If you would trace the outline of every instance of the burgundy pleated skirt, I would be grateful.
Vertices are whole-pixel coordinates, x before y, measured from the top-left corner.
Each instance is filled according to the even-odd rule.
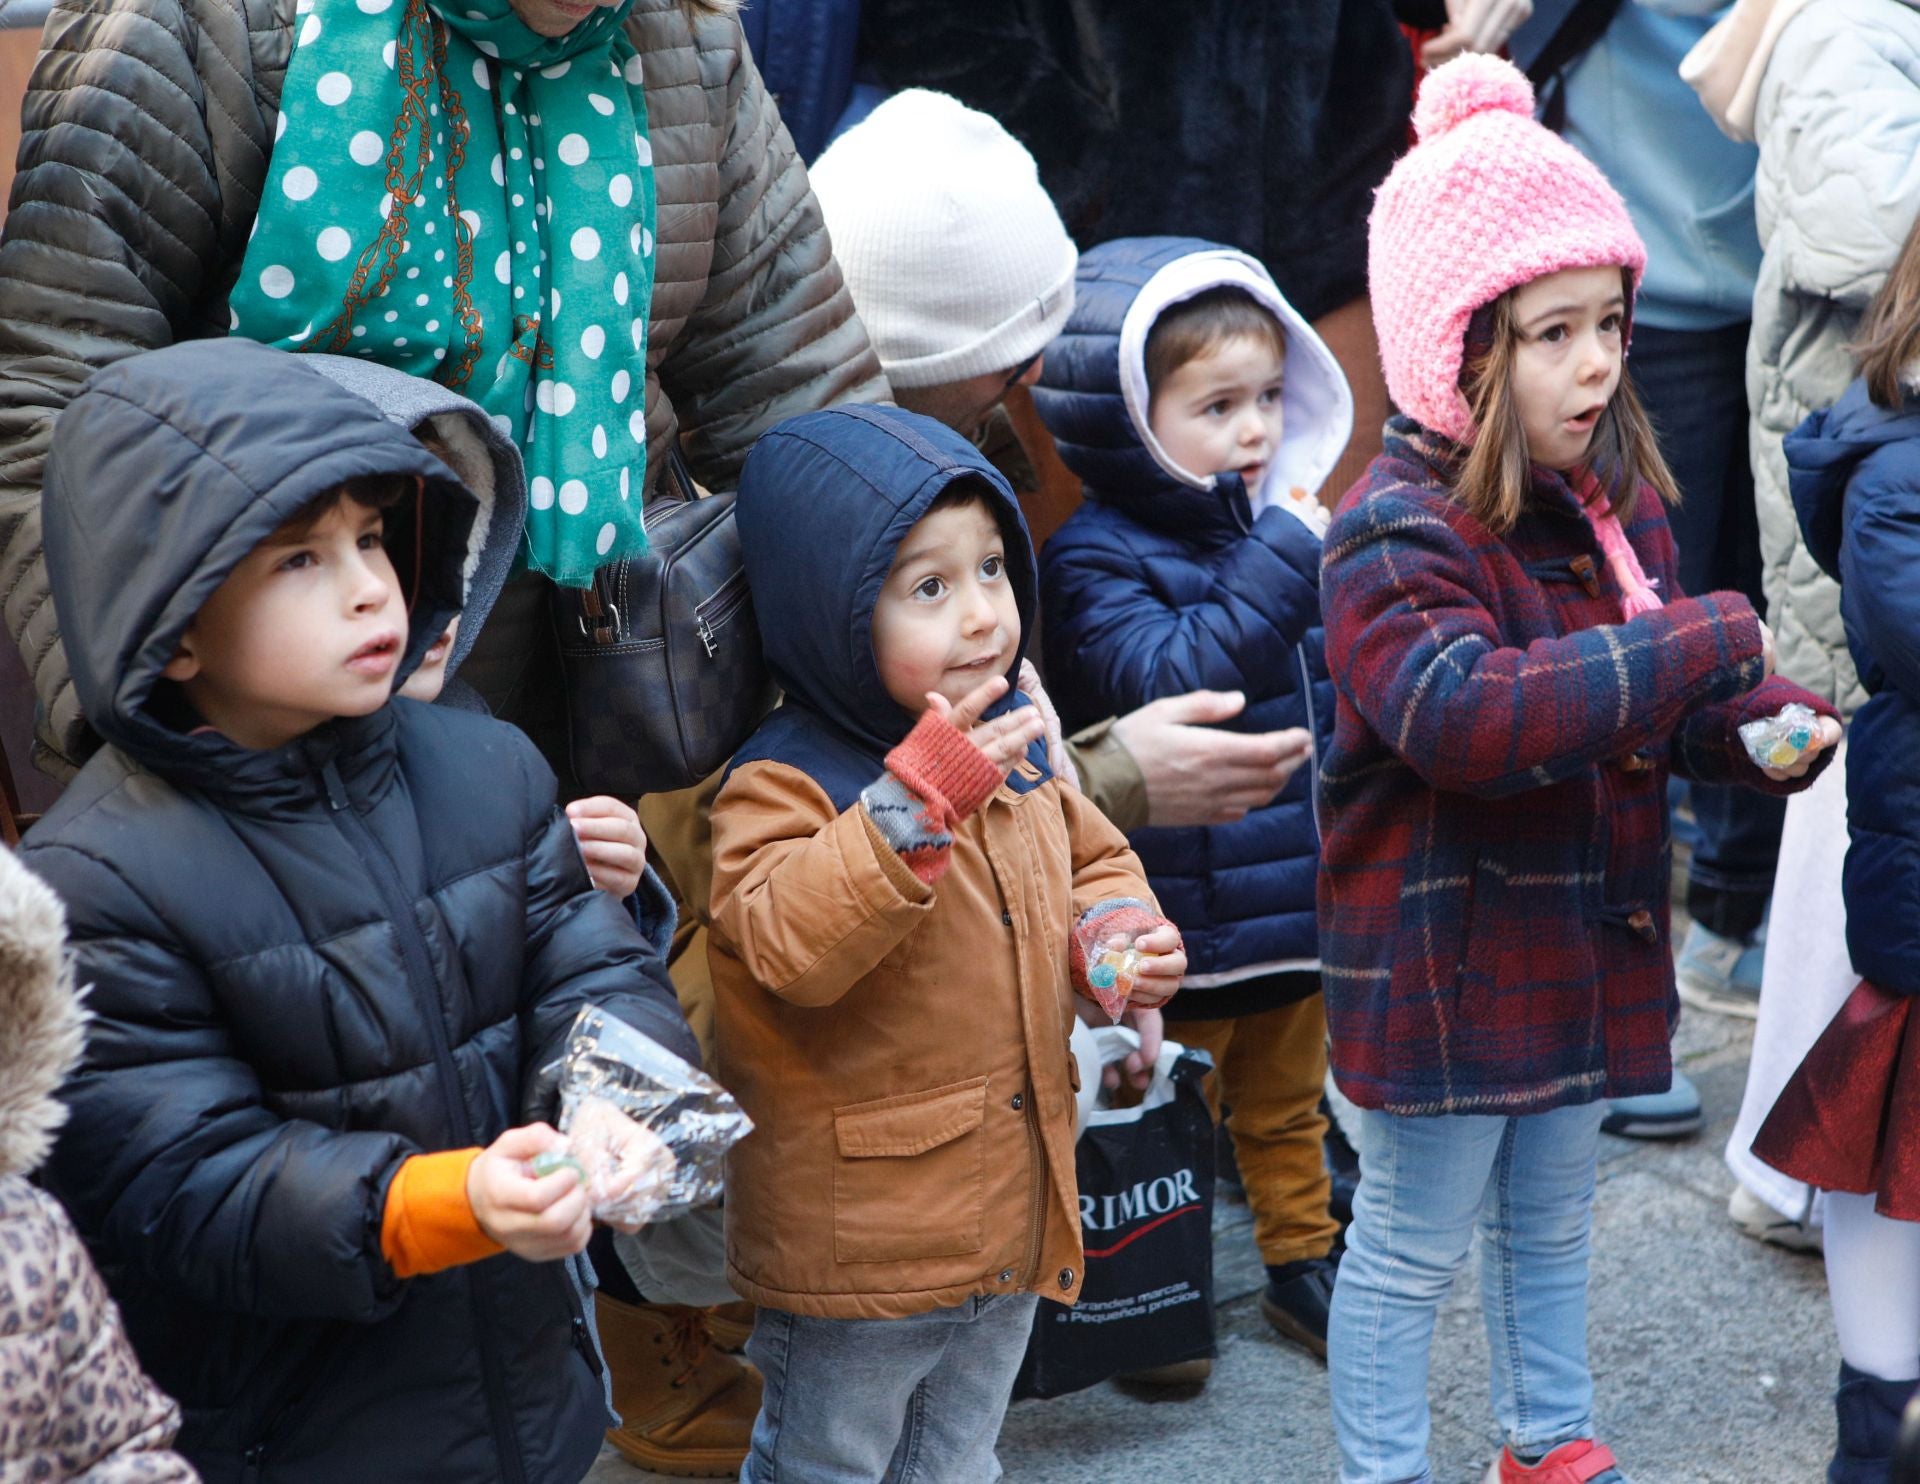
[[[1914,998],[1888,993],[1864,981],[1856,987],[1784,1087],[1753,1143],[1753,1154],[1782,1173],[1821,1189],[1873,1195],[1877,1212],[1895,1219],[1920,1222],[1920,1017],[1912,1013]]]

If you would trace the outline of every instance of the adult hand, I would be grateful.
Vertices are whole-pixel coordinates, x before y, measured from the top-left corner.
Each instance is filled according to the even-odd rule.
[[[1837,745],[1841,739],[1842,727],[1838,721],[1829,717],[1820,717],[1810,746],[1793,765],[1784,768],[1768,767],[1761,769],[1767,777],[1775,781],[1787,781],[1805,776],[1821,753]]]
[[[1228,824],[1272,800],[1311,753],[1311,736],[1301,728],[1258,734],[1225,733],[1210,726],[1238,715],[1246,706],[1243,692],[1196,691],[1155,701],[1115,721],[1113,732],[1138,765],[1146,787],[1149,824],[1156,827]]]
[[[1421,55],[1422,65],[1430,70],[1466,51],[1487,52],[1497,51],[1532,14],[1532,0],[1447,0],[1448,25],[1442,33],[1424,46]]]
[[[636,811],[626,803],[606,795],[572,801],[566,807],[566,813],[594,886],[621,901],[637,890],[644,870],[647,841]]]
[[[1024,706],[983,723],[978,718],[1009,689],[1005,676],[993,676],[954,704],[936,692],[927,693],[928,709],[967,735],[971,742],[1003,773],[1008,772],[1025,754],[1032,742],[1043,735],[1045,720],[1036,706]]]
[[[1187,969],[1187,961],[1179,931],[1174,925],[1163,921],[1161,925],[1138,937],[1134,945],[1143,956],[1135,973],[1134,986],[1128,1002],[1130,1011],[1156,1011],[1174,996]]]
[[[1162,1013],[1157,1009],[1132,1006],[1122,1015],[1122,1023],[1134,1029],[1140,1038],[1140,1046],[1118,1062],[1107,1064],[1102,1071],[1102,1083],[1109,1091],[1116,1090],[1123,1080],[1137,1091],[1144,1091],[1151,1081],[1164,1038],[1164,1021]]]
[[[581,1100],[569,1125],[569,1145],[589,1170],[588,1191],[594,1215],[607,1224],[624,1231],[638,1231],[659,1208],[676,1167],[675,1157],[658,1135],[603,1097],[591,1096]]]
[[[512,1253],[530,1262],[551,1261],[578,1253],[587,1246],[592,1224],[587,1194],[576,1171],[567,1166],[537,1179],[528,1170],[527,1161],[566,1141],[553,1127],[542,1122],[505,1130],[468,1168],[465,1190],[476,1220],[484,1233]]]

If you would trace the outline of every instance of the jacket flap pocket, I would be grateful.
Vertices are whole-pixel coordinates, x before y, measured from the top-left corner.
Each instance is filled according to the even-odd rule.
[[[984,1123],[986,1076],[932,1090],[902,1095],[836,1109],[834,1115],[838,1152],[845,1158],[903,1157],[921,1154],[978,1129]]]

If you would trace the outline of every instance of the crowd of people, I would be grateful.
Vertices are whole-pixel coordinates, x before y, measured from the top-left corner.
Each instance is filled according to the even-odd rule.
[[[65,790],[0,867],[0,1475],[134,1480],[582,1479],[605,1445],[653,1471],[750,1483],[997,1479],[996,1440],[1043,1298],[1072,1306],[1087,1281],[1075,1139],[1094,1103],[1138,1100],[1172,1040],[1211,1059],[1204,1092],[1251,1208],[1271,1329],[1327,1366],[1342,1484],[1430,1484],[1428,1366],[1438,1308],[1478,1241],[1501,1484],[1628,1484],[1595,1424],[1586,1299],[1599,1138],[1690,1135],[1704,1115],[1670,1045],[1680,1007],[1757,1019],[1728,1215],[1754,1237],[1824,1252],[1841,1355],[1829,1484],[1887,1484],[1920,1377],[1920,1027],[1920,606],[1904,586],[1920,528],[1920,13],[1906,0],[1359,0],[1134,16],[1125,6],[736,6],[717,0],[59,0],[44,30],[0,252],[0,525],[6,618],[37,689],[37,761]],[[710,778],[634,800],[596,779],[556,627],[564,593],[655,555],[647,507],[670,476],[724,506],[775,707],[741,731]],[[566,1140],[559,1068],[580,1011],[601,1011],[719,1082],[751,1118],[715,1206],[651,1223],[622,1200],[672,1163],[650,1132],[617,1117],[593,1180]],[[1211,1366],[1115,1357],[1131,1384],[1190,1396]],[[1674,837],[1689,844],[1683,933],[1671,913]],[[1119,1020],[1133,1033],[1108,1066],[1087,1031]]]

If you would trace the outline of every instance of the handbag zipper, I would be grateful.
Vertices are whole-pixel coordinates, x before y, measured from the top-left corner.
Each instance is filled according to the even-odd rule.
[[[717,630],[731,618],[746,596],[746,575],[743,569],[733,575],[712,595],[695,609],[695,627],[709,660],[717,656]],[[706,611],[709,607],[718,610],[709,615]]]

